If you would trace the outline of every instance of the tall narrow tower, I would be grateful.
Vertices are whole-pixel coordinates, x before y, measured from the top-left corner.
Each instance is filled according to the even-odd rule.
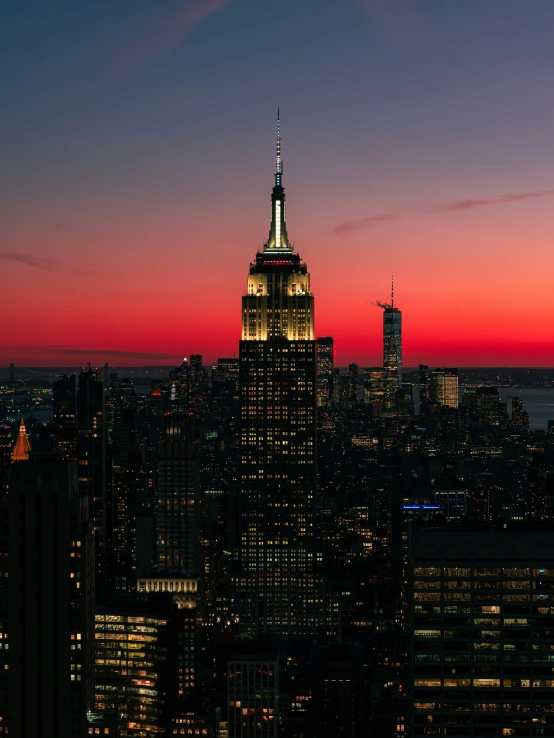
[[[394,390],[399,389],[402,383],[402,314],[400,310],[394,306],[394,279],[393,277],[391,289],[391,303],[384,304],[383,321],[383,335],[384,357],[383,365],[391,374],[391,380]]]
[[[316,345],[314,339],[314,307],[307,268],[290,244],[286,227],[285,194],[282,182],[281,142],[278,116],[277,151],[275,182],[272,194],[272,220],[267,243],[250,266],[246,293],[242,299],[242,339],[240,343],[239,376],[241,405],[240,454],[240,575],[237,583],[242,629],[249,633],[307,634],[314,632],[316,607],[314,588],[315,551],[314,544],[314,515],[316,484]]]

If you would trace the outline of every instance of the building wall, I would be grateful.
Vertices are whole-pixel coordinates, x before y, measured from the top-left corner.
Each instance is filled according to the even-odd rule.
[[[554,735],[554,552],[551,533],[513,525],[507,530],[465,530],[450,526],[442,530],[410,530],[410,594],[408,612],[410,623],[410,661],[413,707],[411,735],[504,736]]]
[[[8,497],[8,530],[9,586],[1,595],[7,595],[7,626],[3,622],[3,650],[10,648],[5,657],[3,677],[8,679],[7,690],[9,697],[9,735],[13,738],[27,738],[40,735],[61,738],[82,738],[86,730],[86,714],[92,707],[93,668],[92,655],[92,637],[94,597],[94,558],[91,520],[87,496],[80,493],[75,465],[46,460],[21,462],[13,466]]]

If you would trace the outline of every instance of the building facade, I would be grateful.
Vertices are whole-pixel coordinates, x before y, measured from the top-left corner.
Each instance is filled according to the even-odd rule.
[[[498,530],[469,528],[451,524],[441,529],[412,527],[409,536],[410,596],[408,606],[410,641],[409,656],[413,711],[411,718],[413,736],[433,735],[478,736],[554,736],[554,554],[552,548],[552,530],[513,522]]]
[[[430,397],[432,402],[441,406],[445,406],[453,408],[458,408],[459,402],[458,396],[459,382],[459,374],[457,368],[439,368],[431,372],[430,389]]]
[[[182,440],[169,440],[158,443],[157,513],[156,518],[156,547],[157,569],[161,572],[181,575],[198,573],[200,569],[199,451],[198,444]]]
[[[267,660],[248,658],[231,661],[228,665],[228,738],[276,738],[279,734],[279,658],[275,657]]]
[[[334,358],[334,343],[332,337],[320,337],[317,341],[317,401],[318,407],[329,407],[333,399],[333,380]]]
[[[76,465],[60,462],[53,456],[45,454],[13,465],[11,469],[8,496],[3,502],[7,509],[7,527],[3,541],[3,566],[8,563],[0,590],[2,675],[2,715],[0,734],[18,738],[43,735],[59,738],[81,738],[86,732],[87,712],[92,709],[93,681],[94,554],[92,528],[88,497],[78,486]]]

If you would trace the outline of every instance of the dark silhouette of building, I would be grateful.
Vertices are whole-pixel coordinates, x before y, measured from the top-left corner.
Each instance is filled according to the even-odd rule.
[[[318,407],[330,407],[333,399],[333,380],[334,358],[334,342],[332,337],[321,337],[317,339],[317,387]]]
[[[60,462],[51,454],[32,454],[29,460],[11,466],[8,497],[3,500],[5,519],[3,568],[4,580],[0,588],[4,669],[0,671],[2,682],[2,725],[6,735],[16,738],[35,736],[63,738],[81,738],[86,734],[87,713],[93,706],[93,664],[94,558],[92,527],[88,496],[79,488],[76,465]]]
[[[199,445],[182,439],[174,441],[161,441],[158,446],[157,502],[156,523],[156,555],[158,571],[176,574],[198,574],[200,567]]]
[[[420,364],[418,368],[420,399],[420,416],[426,417],[429,415],[431,399],[429,375],[429,370],[427,365]]]
[[[114,516],[113,496],[106,438],[104,386],[98,378],[97,371],[89,368],[78,375],[77,382],[77,450],[79,477],[79,483],[84,493],[88,495],[90,508],[93,518],[96,564],[96,594],[99,599],[108,598],[113,585],[114,555],[113,538]]]
[[[53,383],[53,422],[59,427],[75,426],[76,422],[77,408],[77,389],[76,374],[70,375],[62,375],[58,380]]]
[[[279,734],[279,659],[277,654],[272,657],[239,657],[228,663],[228,738],[276,738]]]
[[[359,376],[358,365],[354,363],[351,363],[348,368],[347,387],[347,400],[350,405],[358,403],[358,390]]]

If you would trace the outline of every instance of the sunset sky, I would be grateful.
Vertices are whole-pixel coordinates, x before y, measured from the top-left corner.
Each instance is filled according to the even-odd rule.
[[[288,233],[309,268],[315,300],[316,334],[334,336],[338,365],[382,363],[381,310],[372,302],[388,298],[393,273],[397,304],[403,311],[404,365],[553,366],[554,358],[554,0],[120,0],[98,2],[21,0],[0,3],[1,93],[0,142],[0,365],[72,365],[109,361],[111,365],[171,364],[191,353],[203,353],[206,362],[239,353],[241,305],[249,264],[269,233],[276,108],[280,105]]]

